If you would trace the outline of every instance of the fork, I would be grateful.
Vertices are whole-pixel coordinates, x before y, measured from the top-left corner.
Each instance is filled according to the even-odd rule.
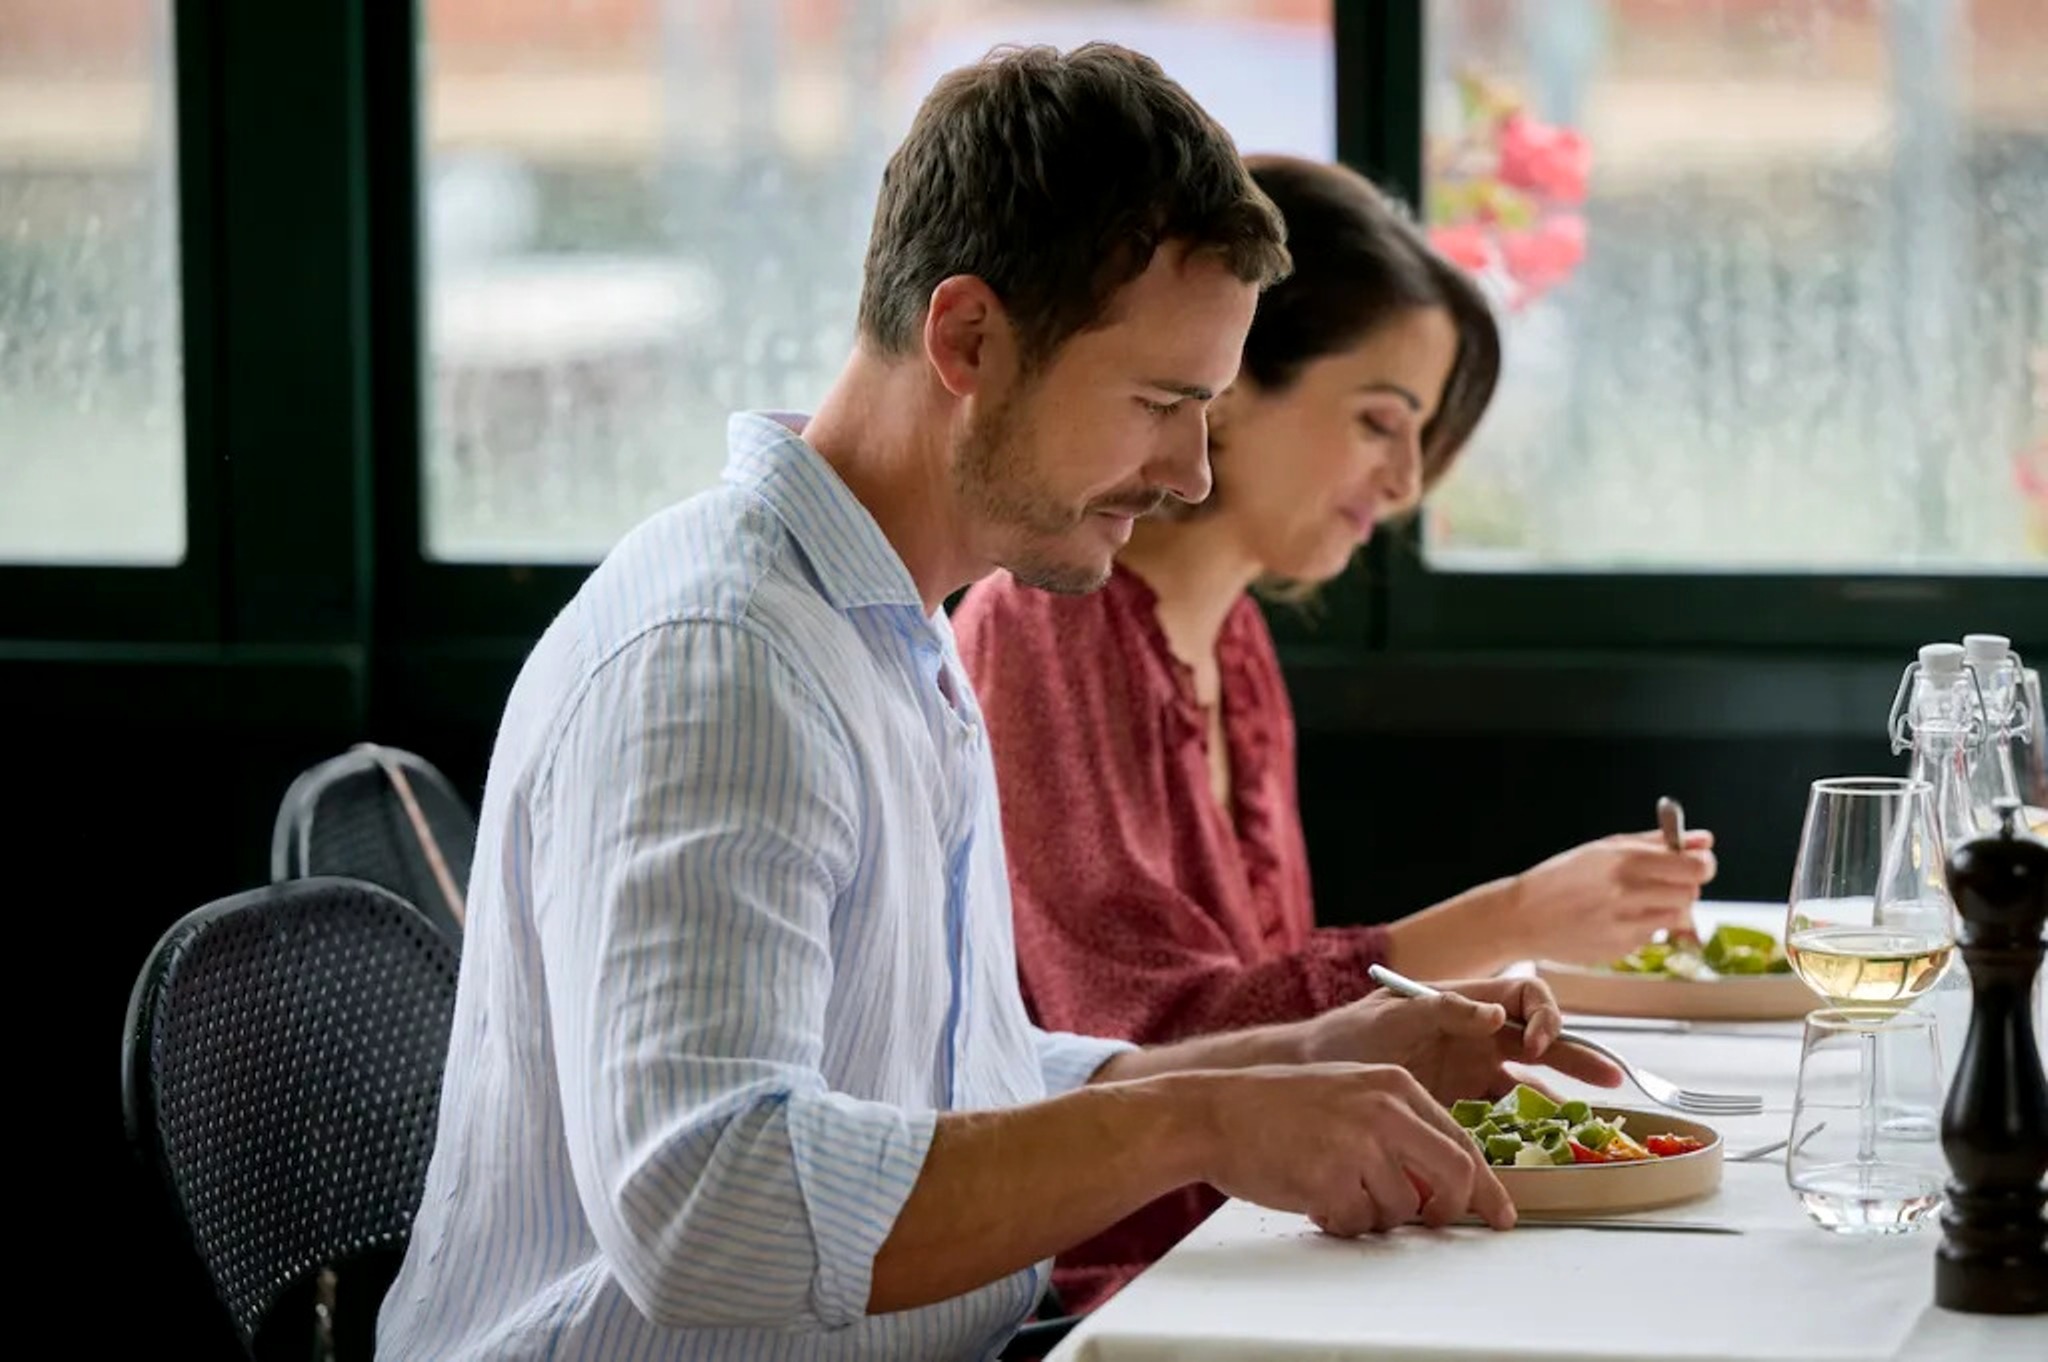
[[[1697,1115],[1727,1117],[1759,1114],[1764,1108],[1760,1095],[1718,1093],[1685,1088],[1633,1063],[1607,1046],[1570,1030],[1560,1030],[1557,1040],[1605,1057],[1619,1067],[1638,1089],[1659,1105]],[[1373,980],[1398,995],[1415,999],[1441,997],[1440,990],[1410,979],[1381,965],[1372,965],[1368,971]],[[1521,1031],[1522,1023],[1510,1019],[1508,1026]]]

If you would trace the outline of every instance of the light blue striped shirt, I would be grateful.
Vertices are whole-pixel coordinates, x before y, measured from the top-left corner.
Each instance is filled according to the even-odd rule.
[[[540,640],[510,695],[484,798],[437,1145],[405,1265],[380,1315],[378,1353],[385,1359],[908,1359],[990,1357],[1040,1294],[1044,1265],[926,1309],[867,1317],[872,1262],[918,1176],[940,1110],[1013,1105],[1076,1087],[1122,1045],[1041,1032],[1027,1021],[1017,986],[994,775],[980,717],[943,615],[927,617],[907,570],[873,520],[821,457],[776,418],[735,416],[724,484],[648,520],[614,550]]]

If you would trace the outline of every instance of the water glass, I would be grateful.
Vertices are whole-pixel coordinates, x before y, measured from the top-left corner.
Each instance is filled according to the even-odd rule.
[[[1786,1176],[1810,1217],[1826,1230],[1848,1234],[1894,1234],[1916,1230],[1938,1206],[1947,1169],[1939,1140],[1944,1091],[1935,1019],[1919,1009],[1823,1008],[1808,1015],[1805,1022]]]

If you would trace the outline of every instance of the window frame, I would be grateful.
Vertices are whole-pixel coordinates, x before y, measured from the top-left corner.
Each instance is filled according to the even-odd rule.
[[[441,640],[483,638],[532,640],[582,583],[594,564],[443,561],[426,552],[424,480],[432,358],[427,341],[427,281],[423,234],[424,84],[422,55],[427,38],[422,0],[393,0],[370,7],[365,17],[372,81],[381,96],[371,111],[368,170],[372,229],[370,284],[375,303],[371,380],[375,426],[377,513],[374,525],[376,633],[402,646],[432,646]]]

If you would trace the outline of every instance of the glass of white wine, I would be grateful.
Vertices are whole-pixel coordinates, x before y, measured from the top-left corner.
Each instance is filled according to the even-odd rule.
[[[1811,788],[1788,905],[1785,951],[1794,970],[1820,997],[1837,1008],[1897,1008],[1909,1004],[1940,981],[1954,951],[1955,923],[1934,816],[1931,786],[1925,781],[1886,777],[1820,779]]]
[[[1907,1122],[1916,1132],[1882,1127],[1880,1036],[1901,1029],[1919,1035],[1925,1016],[1904,1017],[1904,1009],[1941,980],[1955,950],[1956,924],[1929,782],[1888,776],[1816,780],[1811,787],[1787,909],[1786,952],[1795,973],[1829,1005],[1808,1018],[1809,1043],[1817,1025],[1859,1057],[1853,1158],[1827,1160],[1826,1176],[1798,1189],[1816,1222],[1843,1231],[1916,1224],[1924,1207],[1890,1206],[1891,1190],[1924,1180],[1892,1168],[1888,1151],[1903,1138],[1932,1145],[1934,1124]],[[1937,1046],[1929,1052],[1939,1069]]]

